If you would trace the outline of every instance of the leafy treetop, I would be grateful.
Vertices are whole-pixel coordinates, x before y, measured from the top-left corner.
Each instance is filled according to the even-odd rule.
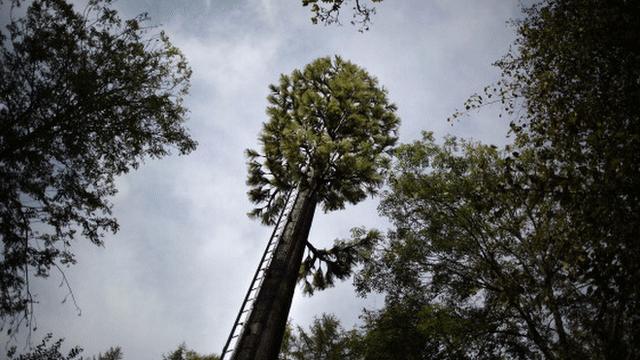
[[[526,184],[533,173],[545,182],[544,174],[536,172],[537,160],[535,150],[525,150],[514,160],[510,154],[494,147],[448,138],[443,145],[436,144],[429,133],[423,140],[399,147],[396,170],[390,180],[391,191],[385,194],[379,210],[391,220],[393,228],[382,242],[374,244],[371,257],[355,280],[361,292],[379,291],[386,294],[386,313],[392,314],[393,309],[410,309],[411,319],[417,322],[417,330],[442,358],[538,358],[558,359],[595,357],[607,358],[606,354],[634,353],[631,318],[619,319],[620,337],[614,341],[593,326],[619,314],[616,304],[627,300],[614,297],[607,299],[597,294],[601,290],[597,282],[583,274],[591,253],[580,246],[581,238],[575,233],[571,210],[558,205],[552,192],[541,197]],[[603,275],[612,280],[619,275]]]
[[[279,356],[278,360],[300,360],[315,359],[338,360],[348,360],[363,359],[361,351],[361,342],[360,335],[357,330],[344,330],[339,321],[333,314],[323,314],[319,317],[314,318],[313,322],[307,331],[298,325],[294,328],[288,325]]]
[[[36,0],[30,3],[23,18],[13,19],[0,39],[0,228],[2,255],[0,262],[0,318],[13,318],[8,330],[32,315],[33,298],[29,288],[29,276],[48,276],[51,269],[75,263],[71,242],[79,235],[100,246],[104,232],[118,230],[108,198],[116,193],[115,177],[137,167],[146,157],[161,158],[174,149],[184,155],[197,147],[183,126],[187,113],[182,101],[189,88],[190,69],[183,54],[172,45],[165,34],[149,35],[149,28],[142,26],[147,19],[145,14],[123,21],[110,6],[110,0],[91,0],[83,12],[78,12],[65,0]]]
[[[552,196],[558,207],[566,210],[572,226],[566,230],[574,238],[569,251],[583,255],[567,259],[581,281],[592,284],[592,297],[607,305],[596,316],[584,315],[591,320],[590,329],[599,333],[610,358],[621,358],[637,352],[632,346],[640,335],[633,320],[640,311],[640,243],[636,240],[640,229],[640,117],[637,104],[640,97],[640,44],[637,35],[640,30],[640,2],[619,0],[545,0],[525,9],[525,17],[515,23],[518,35],[513,49],[496,64],[502,69],[502,77],[496,86],[487,87],[484,94],[473,96],[467,104],[468,108],[477,108],[496,101],[503,106],[511,121],[511,129],[516,138],[510,149],[513,171],[521,152],[535,153],[535,164],[518,186],[529,191],[530,196],[541,199]]]
[[[221,358],[215,354],[210,354],[206,355],[200,354],[193,350],[187,348],[186,344],[182,342],[176,349],[172,351],[167,354],[163,354],[162,360],[218,360]]]
[[[362,200],[369,194],[374,194],[383,180],[384,173],[388,166],[390,148],[396,143],[399,120],[395,113],[396,107],[388,101],[386,91],[378,86],[378,81],[363,69],[336,56],[317,59],[302,70],[296,70],[290,75],[282,75],[278,85],[271,85],[267,113],[269,117],[259,138],[262,147],[261,152],[248,149],[249,173],[247,183],[250,187],[249,197],[252,202],[260,205],[250,212],[250,216],[260,218],[264,224],[271,224],[284,205],[286,192],[299,185],[310,190],[326,211],[344,208],[346,202],[356,203]]]
[[[544,0],[525,10],[526,17],[516,23],[518,35],[514,49],[498,63],[504,74],[499,82],[469,100],[467,110],[493,103],[503,105],[516,141],[503,150],[451,140],[438,147],[429,136],[419,143],[400,147],[399,166],[391,180],[392,191],[383,202],[381,209],[395,224],[384,245],[375,248],[374,257],[360,277],[362,290],[379,290],[387,293],[387,309],[409,309],[402,314],[418,314],[416,330],[423,334],[428,329],[446,358],[458,357],[479,358],[633,358],[638,352],[640,248],[636,235],[640,232],[640,159],[640,114],[638,110],[640,45],[636,35],[640,26],[640,6],[637,2],[594,0]]]

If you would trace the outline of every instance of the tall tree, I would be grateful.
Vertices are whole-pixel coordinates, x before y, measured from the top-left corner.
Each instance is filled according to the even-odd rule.
[[[531,189],[531,196],[552,196],[557,205],[566,211],[572,224],[567,236],[574,239],[570,251],[575,255],[568,260],[580,280],[590,284],[595,302],[583,314],[583,323],[591,337],[589,341],[601,343],[611,358],[622,358],[638,351],[632,344],[638,343],[640,333],[634,319],[640,308],[640,245],[637,235],[640,231],[640,125],[640,112],[636,106],[640,93],[640,43],[636,35],[640,29],[640,3],[625,1],[598,1],[549,0],[541,2],[526,10],[525,18],[517,23],[518,36],[514,50],[497,63],[504,72],[501,81],[495,89],[489,89],[486,95],[498,94],[512,120],[511,127],[515,136],[514,157],[525,148],[536,153],[536,166],[521,185]],[[476,96],[473,106],[484,105],[483,99]]]
[[[569,261],[571,268],[576,269],[576,277],[590,285],[592,301],[580,322],[589,335],[585,340],[595,344],[609,358],[628,358],[639,354],[640,330],[637,317],[640,311],[640,179],[640,111],[637,105],[640,94],[640,41],[636,35],[640,30],[640,3],[631,1],[581,1],[566,0],[544,2],[528,11],[527,18],[519,24],[519,52],[499,63],[505,72],[505,83],[509,90],[526,104],[528,112],[514,121],[517,145],[523,148],[534,148],[538,160],[537,173],[549,174],[551,180],[538,184],[531,176],[527,184],[539,192],[551,193],[570,218],[573,256]]]
[[[417,298],[422,312],[416,312],[417,330],[430,330],[429,336],[437,335],[447,356],[454,357],[453,350],[464,348],[463,357],[633,359],[640,353],[638,319],[640,296],[640,248],[636,234],[640,233],[640,175],[638,165],[640,150],[640,112],[635,104],[640,95],[640,44],[636,35],[640,26],[638,2],[547,0],[526,9],[524,19],[516,23],[518,35],[514,49],[497,64],[503,71],[502,80],[468,102],[469,109],[495,102],[503,105],[516,141],[503,150],[451,140],[439,147],[430,137],[400,150],[397,172],[391,179],[392,189],[380,209],[394,221],[394,228],[359,278],[362,291],[378,289],[387,293],[388,308]]]
[[[410,314],[411,333],[420,335],[429,346],[424,346],[420,352],[433,358],[578,358],[593,354],[595,344],[585,341],[581,316],[593,298],[589,296],[589,284],[573,276],[574,269],[568,263],[572,260],[570,229],[572,225],[566,211],[558,207],[551,198],[542,200],[529,195],[529,191],[518,186],[536,166],[533,152],[523,152],[516,161],[494,147],[448,138],[443,145],[436,144],[429,133],[422,140],[399,148],[396,172],[390,180],[391,191],[386,195],[381,205],[381,211],[392,220],[394,228],[359,275],[357,283],[362,291],[378,290],[387,293],[387,308],[403,310],[395,313],[404,316]]]
[[[117,231],[119,225],[111,215],[110,197],[116,193],[115,177],[136,168],[146,157],[161,158],[174,149],[184,155],[196,147],[183,125],[187,112],[182,103],[188,90],[191,71],[180,51],[172,45],[165,34],[150,35],[144,25],[147,15],[123,21],[110,6],[110,0],[92,0],[80,13],[64,0],[37,0],[30,2],[24,17],[12,20],[0,37],[0,228],[3,256],[0,260],[0,316],[9,331],[32,316],[34,302],[29,285],[31,276],[47,277],[52,269],[75,263],[71,244],[79,236],[101,246],[104,233]],[[4,7],[19,5],[20,1],[6,1]]]
[[[258,206],[249,214],[271,225],[285,204],[286,194],[294,188],[298,189],[298,195],[289,224],[277,247],[245,329],[238,343],[234,357],[238,359],[276,359],[285,329],[290,305],[300,272],[305,248],[311,251],[302,276],[310,275],[317,288],[329,286],[334,277],[345,278],[350,272],[357,246],[339,241],[332,250],[318,250],[307,241],[316,205],[320,204],[325,211],[341,209],[348,203],[357,203],[370,194],[375,194],[384,177],[389,161],[389,153],[396,140],[396,133],[399,120],[395,113],[396,107],[388,101],[386,91],[380,88],[376,79],[354,64],[337,57],[317,59],[302,70],[295,70],[290,76],[282,75],[278,85],[271,85],[267,113],[269,117],[260,135],[261,151],[249,150],[249,197]],[[361,234],[361,241],[367,240],[367,234]]]

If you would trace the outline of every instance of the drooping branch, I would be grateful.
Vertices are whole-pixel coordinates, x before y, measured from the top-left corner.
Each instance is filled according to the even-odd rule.
[[[377,231],[371,230],[367,232],[361,228],[354,228],[352,231],[352,238],[349,240],[336,240],[333,247],[326,249],[319,249],[309,242],[306,243],[307,255],[301,264],[300,273],[300,279],[303,283],[303,291],[307,294],[312,294],[317,290],[323,290],[334,285],[334,278],[343,280],[350,276],[353,272],[355,266],[365,259],[364,255],[380,235]]]
[[[351,0],[302,0],[303,7],[311,5],[311,10],[312,14],[311,20],[313,24],[323,23],[324,25],[341,24],[340,17],[340,12],[345,4],[351,2]],[[363,32],[368,30],[372,20],[372,16],[376,14],[376,8],[367,2],[376,3],[383,0],[353,0],[354,4],[352,8],[352,15],[351,24],[358,27],[358,31]]]

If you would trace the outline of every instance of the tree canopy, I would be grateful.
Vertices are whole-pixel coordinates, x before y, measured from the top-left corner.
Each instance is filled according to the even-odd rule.
[[[496,64],[503,70],[501,80],[467,102],[468,110],[495,103],[504,107],[503,116],[509,120],[514,141],[503,149],[451,138],[438,145],[429,133],[417,143],[400,146],[396,164],[380,209],[393,223],[392,230],[372,250],[372,255],[357,279],[360,292],[379,291],[386,293],[386,307],[372,317],[374,329],[384,328],[390,318],[407,316],[407,332],[433,346],[418,342],[417,356],[453,358],[528,358],[564,359],[575,358],[614,359],[637,357],[639,335],[637,323],[640,248],[637,239],[640,224],[638,156],[640,114],[636,105],[640,92],[639,75],[640,44],[637,39],[640,9],[636,2],[547,0],[526,8],[524,18],[515,22],[518,34],[514,49]],[[382,340],[411,338],[406,334],[401,337],[385,336]]]
[[[569,264],[578,281],[590,284],[590,305],[584,309],[582,323],[589,336],[583,341],[591,343],[607,358],[623,358],[639,352],[637,345],[640,335],[636,314],[640,313],[640,246],[638,240],[640,229],[640,113],[636,104],[640,96],[640,43],[636,35],[640,29],[640,3],[624,1],[566,1],[546,1],[528,10],[526,18],[518,24],[518,53],[508,56],[499,63],[504,73],[506,89],[525,105],[527,112],[515,118],[512,126],[517,147],[531,150],[536,155],[536,165],[524,184],[538,194],[544,194],[566,212],[571,225],[564,234],[571,240]]]
[[[396,107],[388,101],[386,91],[363,69],[336,56],[317,59],[300,70],[294,70],[291,75],[281,75],[279,84],[270,86],[268,117],[259,136],[261,151],[247,150],[249,171],[247,182],[249,199],[257,205],[248,215],[260,219],[264,224],[273,225],[279,218],[292,192],[297,189],[292,210],[268,266],[258,271],[264,271],[252,309],[243,324],[248,324],[237,340],[235,357],[251,359],[258,358],[272,359],[277,356],[286,327],[288,314],[297,281],[304,278],[305,290],[322,289],[332,285],[334,278],[342,279],[350,274],[357,245],[350,242],[338,242],[331,250],[318,250],[307,240],[317,205],[321,205],[325,212],[344,208],[346,203],[354,204],[377,192],[389,164],[390,152],[397,139],[398,118],[395,113]],[[306,248],[310,255],[303,261]],[[313,284],[306,279],[313,276]]]
[[[360,346],[361,342],[360,333],[356,330],[346,330],[342,328],[339,321],[334,315],[328,314],[323,314],[314,319],[308,330],[306,330],[300,326],[293,327],[289,326],[288,331],[284,338],[281,351],[278,357],[279,360],[291,360],[322,359],[331,360],[354,359],[361,359]]]
[[[41,360],[45,359],[50,360],[82,360],[81,354],[83,350],[77,346],[71,348],[68,352],[64,353],[61,349],[63,345],[64,339],[59,339],[52,343],[53,334],[49,333],[43,337],[40,343],[28,352],[16,356],[17,347],[13,346],[7,351],[6,358],[12,360]]]
[[[193,350],[188,349],[185,343],[182,343],[174,350],[165,355],[162,356],[162,360],[218,360],[220,357],[214,354],[204,355],[198,353]]]
[[[261,151],[247,150],[249,171],[247,183],[250,187],[249,199],[258,205],[249,215],[260,219],[264,224],[273,224],[284,204],[287,192],[299,185],[312,191],[325,211],[344,208],[345,203],[356,203],[375,193],[383,181],[385,171],[388,167],[390,149],[396,143],[399,120],[395,113],[396,108],[387,98],[386,91],[378,85],[378,81],[363,69],[337,56],[333,58],[320,58],[307,65],[303,70],[296,70],[290,75],[282,75],[278,85],[271,85],[267,113],[269,120],[265,122],[260,137]]]
[[[576,269],[569,264],[577,254],[571,251],[572,237],[567,237],[571,224],[566,212],[552,201],[541,201],[513,183],[521,183],[534,166],[532,153],[522,153],[517,160],[517,171],[510,168],[508,154],[493,147],[449,138],[441,145],[437,145],[429,133],[422,140],[399,148],[395,175],[390,180],[391,189],[382,202],[380,209],[393,223],[393,231],[389,232],[384,244],[366,264],[357,281],[361,291],[377,290],[387,293],[388,307],[401,309],[417,306],[415,331],[432,344],[428,350],[445,358],[451,356],[466,358],[562,358],[586,356],[594,350],[596,343],[588,341],[584,319],[589,307],[601,305],[591,294],[590,283],[575,276]]]
[[[9,330],[22,320],[30,318],[34,301],[29,286],[30,276],[47,277],[52,269],[75,263],[71,242],[79,236],[101,246],[104,233],[117,231],[119,225],[112,216],[109,198],[117,192],[114,182],[115,177],[137,167],[146,157],[157,158],[167,155],[174,149],[182,155],[192,151],[196,145],[183,126],[187,113],[182,101],[188,90],[191,71],[184,57],[163,32],[150,34],[146,14],[124,21],[110,6],[110,0],[93,0],[80,12],[64,0],[36,0],[29,3],[24,17],[12,20],[0,37],[0,235],[2,241],[2,257],[0,261],[0,317],[11,320]],[[11,6],[20,4],[12,0]]]

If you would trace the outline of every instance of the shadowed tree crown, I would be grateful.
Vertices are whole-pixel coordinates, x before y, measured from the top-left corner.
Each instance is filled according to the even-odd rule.
[[[183,103],[189,88],[190,69],[185,58],[163,32],[152,33],[145,14],[124,21],[111,6],[111,0],[91,0],[80,12],[66,0],[35,0],[27,2],[22,17],[11,17],[9,24],[0,31],[0,331],[12,332],[20,323],[31,324],[32,308],[36,300],[30,289],[30,277],[44,277],[76,262],[72,247],[76,238],[85,238],[97,245],[102,245],[104,234],[118,230],[118,223],[112,215],[110,198],[117,193],[115,177],[138,167],[145,159],[162,157],[174,151],[185,155],[197,147],[184,125],[188,112]],[[0,1],[0,9],[10,12],[21,4],[18,0]]]
[[[270,85],[269,105],[267,109],[268,119],[259,138],[261,153],[248,148],[249,172],[247,183],[250,187],[249,197],[257,206],[248,214],[252,217],[259,217],[264,224],[272,224],[284,204],[287,191],[300,185],[311,190],[325,211],[344,208],[345,203],[356,203],[366,198],[367,194],[374,194],[382,182],[384,173],[388,167],[390,149],[396,143],[399,120],[395,113],[397,107],[388,101],[386,90],[379,86],[377,79],[361,68],[337,56],[320,58],[307,65],[303,70],[296,70],[290,75],[282,75],[278,85]]]

